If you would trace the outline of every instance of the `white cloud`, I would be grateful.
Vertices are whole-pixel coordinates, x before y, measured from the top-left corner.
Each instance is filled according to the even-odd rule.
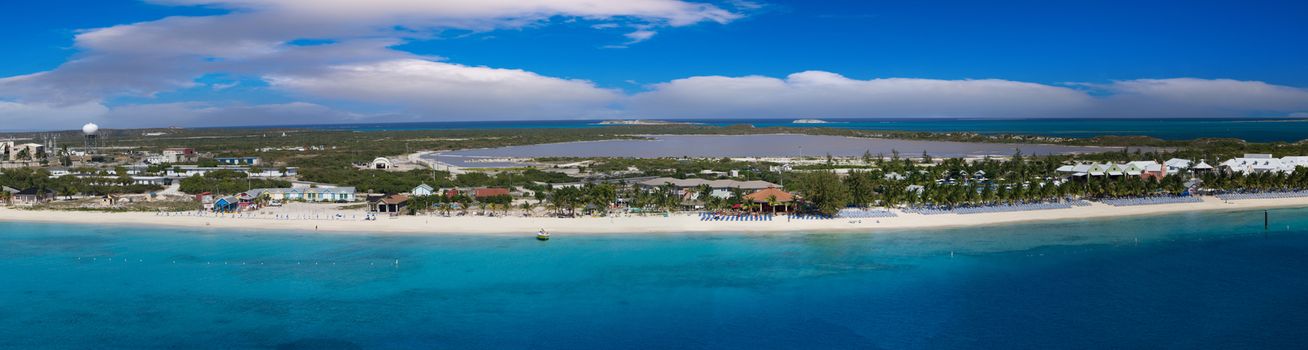
[[[673,26],[682,26],[703,22],[725,23],[740,17],[740,15],[710,4],[689,2],[678,0],[548,0],[527,1],[517,0],[378,0],[367,1],[347,0],[153,0],[157,3],[176,5],[205,5],[293,14],[340,21],[382,21],[413,25],[472,27],[481,26],[517,26],[555,16],[578,17],[590,19],[608,19],[624,17],[663,23]]]
[[[715,76],[693,77],[652,85],[649,90],[630,97],[626,104],[628,113],[651,117],[956,117],[1239,117],[1255,115],[1288,115],[1308,109],[1308,90],[1253,81],[1211,80],[1190,78],[1126,80],[1105,84],[1072,83],[1062,86],[994,79],[974,80],[947,80],[900,78],[858,80],[827,72],[809,71],[790,75],[784,79],[760,76],[731,77]]]
[[[1253,81],[1190,78],[1125,80],[1101,84],[1073,83],[1057,85],[996,79],[954,80],[907,78],[854,79],[830,72],[806,71],[780,78],[763,76],[696,76],[650,85],[646,91],[628,95],[584,80],[546,76],[529,71],[458,64],[394,49],[405,42],[438,36],[444,29],[486,30],[530,27],[554,18],[594,21],[593,29],[625,31],[622,47],[654,38],[661,29],[702,23],[727,23],[762,7],[750,1],[718,1],[731,10],[705,3],[682,0],[373,0],[146,0],[164,5],[224,7],[232,12],[213,16],[177,17],[82,31],[74,38],[79,54],[52,71],[0,78],[0,129],[55,126],[92,120],[127,126],[206,125],[321,123],[357,121],[603,118],[621,114],[649,118],[708,117],[1099,117],[1175,117],[1289,115],[1308,112],[1308,90]],[[190,102],[105,106],[117,96],[151,97],[159,93],[200,87],[194,80],[209,73],[233,76],[233,82],[210,84],[203,91],[227,90],[229,84],[260,79],[303,102],[251,105],[235,102]],[[252,88],[244,84],[223,93]],[[398,114],[377,116],[377,109]]]
[[[1057,112],[1088,107],[1094,101],[1083,92],[1070,88],[1004,80],[945,80],[898,78],[858,80],[827,72],[808,71],[789,75],[784,79],[760,76],[733,77],[713,76],[692,77],[654,85],[651,90],[632,96],[628,104],[629,113],[654,117],[854,117],[983,116],[1035,117]]]
[[[658,32],[642,29],[623,35],[631,40],[626,44],[632,44],[642,42],[650,39],[654,37]]]
[[[644,28],[685,26],[703,22],[726,23],[741,16],[710,4],[673,0],[552,0],[530,1],[504,0],[370,0],[153,0],[158,4],[186,6],[211,6],[231,9],[232,13],[209,16],[177,17],[82,31],[75,37],[75,47],[81,51],[72,59],[54,70],[0,79],[0,98],[28,105],[70,106],[113,99],[120,96],[151,97],[159,93],[196,87],[195,78],[214,73],[311,81],[313,72],[340,73],[339,67],[380,67],[398,60],[437,60],[392,48],[407,41],[431,37],[446,29],[490,30],[500,28],[519,28],[555,17],[601,21],[642,28],[628,39],[648,39],[653,32]],[[499,102],[508,109],[496,110],[495,105],[433,108],[430,104],[418,104],[411,109],[426,111],[482,111],[492,115],[526,115],[525,108],[543,108],[557,116],[572,112],[579,99],[611,98],[610,94],[585,83],[536,75],[529,72],[507,70],[537,82],[551,82],[569,94],[556,103],[539,99],[539,91],[508,89],[492,84],[473,84],[458,89],[430,90],[426,99],[403,99],[416,101],[429,100],[456,102],[467,96],[496,96],[497,100],[480,99],[474,101]],[[371,87],[398,80],[393,77],[381,77],[375,82],[359,75],[354,81]],[[302,39],[319,41],[319,45],[296,45]],[[496,72],[489,68],[462,67],[469,71]],[[393,101],[382,95],[371,102]],[[476,88],[497,89],[489,91],[467,91]]]
[[[1149,116],[1243,116],[1253,114],[1288,114],[1308,110],[1308,89],[1275,85],[1257,81],[1244,81],[1225,79],[1212,80],[1188,78],[1169,79],[1146,79],[1119,81],[1104,85],[1094,84],[1079,84],[1109,93],[1103,102],[1103,109],[1099,112],[1110,115]]]
[[[617,100],[621,94],[614,91],[598,88],[592,82],[548,77],[522,70],[475,67],[415,59],[401,59],[373,63],[335,66],[302,74],[272,75],[266,79],[275,88],[318,98],[399,105],[407,107],[408,112],[428,116],[432,119],[483,119],[566,118],[594,117],[605,114],[608,105]]]

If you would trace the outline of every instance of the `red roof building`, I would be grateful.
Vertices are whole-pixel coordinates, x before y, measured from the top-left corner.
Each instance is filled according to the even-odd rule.
[[[793,194],[774,188],[769,188],[760,190],[745,196],[743,198],[755,203],[768,203],[771,197],[780,203],[792,202],[795,198]]]
[[[486,198],[500,196],[506,196],[510,195],[510,190],[506,188],[479,188],[475,190],[475,198]]]

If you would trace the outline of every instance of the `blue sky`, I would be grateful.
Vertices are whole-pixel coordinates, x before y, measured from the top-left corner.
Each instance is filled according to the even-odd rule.
[[[1308,31],[1308,5],[1292,1],[743,1],[639,0],[591,3],[583,0],[386,0],[366,2],[339,0],[52,0],[4,5],[0,19],[0,113],[1,129],[50,128],[85,119],[121,127],[507,119],[804,117],[1228,117],[1301,115],[1308,111],[1308,46],[1299,43]]]

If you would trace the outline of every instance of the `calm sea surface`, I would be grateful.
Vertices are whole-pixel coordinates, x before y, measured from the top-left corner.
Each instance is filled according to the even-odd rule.
[[[986,134],[1006,133],[1068,137],[1091,137],[1105,135],[1144,135],[1170,140],[1182,140],[1211,137],[1231,137],[1257,142],[1284,141],[1291,142],[1308,139],[1308,119],[1220,119],[1198,118],[1174,119],[1016,119],[1008,120],[931,118],[927,119],[877,118],[873,119],[831,119],[829,124],[793,124],[793,119],[710,119],[686,121],[719,126],[738,124],[749,124],[759,127],[783,126],[820,127],[878,130],[895,130],[941,132],[974,132]],[[600,126],[593,120],[573,121],[460,122],[317,125],[308,127],[322,129],[369,131],[388,130],[422,130],[508,128],[579,128]]]
[[[944,230],[833,234],[620,235],[582,237],[561,232],[549,243],[524,237],[398,237],[103,227],[48,224],[0,223],[0,348],[40,349],[253,348],[294,349],[670,349],[1133,348],[1301,348],[1308,337],[1308,210],[1272,210],[1272,230],[1263,231],[1262,212],[1225,212]]]

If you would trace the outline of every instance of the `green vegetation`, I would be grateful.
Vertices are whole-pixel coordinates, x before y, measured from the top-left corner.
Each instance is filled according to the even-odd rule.
[[[1132,193],[1175,192],[1175,183],[1102,183],[1089,181],[1079,187],[1069,184],[1051,187],[1054,168],[1071,160],[1094,161],[1162,160],[1171,157],[1207,161],[1211,164],[1245,153],[1267,153],[1277,156],[1308,154],[1308,142],[1250,143],[1233,139],[1208,139],[1169,141],[1137,136],[1107,136],[1082,139],[959,132],[924,132],[802,127],[777,127],[678,125],[625,125],[593,128],[381,131],[366,132],[294,129],[193,129],[105,130],[105,139],[113,140],[112,146],[154,152],[171,147],[191,147],[202,154],[216,156],[260,156],[268,167],[299,167],[301,180],[357,187],[361,192],[402,193],[424,182],[435,187],[520,187],[543,191],[539,183],[566,183],[580,180],[560,173],[531,169],[498,170],[457,175],[427,169],[399,172],[360,169],[356,166],[379,156],[393,156],[423,150],[447,150],[610,139],[632,139],[655,134],[686,135],[713,134],[737,135],[782,133],[839,136],[971,142],[1038,143],[1072,145],[1153,147],[1157,152],[1113,152],[1073,156],[1020,157],[1013,165],[996,159],[962,165],[960,160],[946,160],[938,166],[927,166],[897,155],[864,155],[866,162],[846,165],[834,160],[824,164],[795,166],[785,180],[769,169],[776,164],[703,159],[554,158],[547,161],[595,161],[582,169],[608,177],[630,176],[721,177],[713,172],[740,171],[738,179],[792,182],[792,188],[824,194],[813,198],[830,198],[832,202],[848,201],[855,204],[976,205],[999,201],[1037,199],[1061,194],[1093,197]],[[160,189],[156,186],[131,185],[122,171],[92,170],[97,177],[48,179],[48,173],[33,175],[34,170],[17,169],[0,172],[0,185],[18,188],[46,188],[69,194],[141,193]],[[183,192],[207,191],[234,192],[254,187],[286,187],[285,181],[251,179],[225,174],[183,180]],[[838,169],[855,170],[853,175],[841,177],[848,196],[836,195],[841,186],[812,187],[798,174]],[[670,200],[632,194],[633,205],[651,209],[672,207]],[[1215,188],[1264,186],[1252,180],[1214,179]],[[734,198],[704,200],[708,207],[750,206]],[[986,180],[963,179],[962,172],[985,171]],[[580,200],[560,200],[555,204],[584,208]],[[59,139],[78,140],[76,132],[68,132]],[[161,173],[168,166],[153,166],[147,173]],[[198,165],[216,165],[212,159],[201,158]],[[141,136],[148,132],[163,132],[165,136]],[[907,192],[908,186],[921,186],[920,192]],[[820,205],[820,210],[829,211],[835,205]],[[60,150],[76,144],[65,141]],[[67,152],[55,151],[62,158]]]
[[[513,187],[517,186],[534,188],[536,182],[549,183],[571,182],[578,180],[564,174],[531,169],[515,172],[504,172],[493,175],[482,173],[467,173],[452,177],[447,171],[415,170],[400,172],[366,169],[361,170],[350,167],[344,168],[319,168],[309,171],[301,170],[301,180],[356,187],[360,192],[383,193],[398,193],[407,192],[421,184],[427,184],[436,188],[463,187]]]
[[[282,180],[262,179],[251,178],[245,173],[227,170],[210,171],[203,176],[197,175],[181,180],[180,191],[187,193],[196,194],[206,192],[211,192],[217,194],[232,194],[244,192],[256,188],[291,188],[290,182]]]
[[[82,177],[65,176],[52,179],[48,170],[37,168],[15,168],[0,171],[0,186],[5,186],[20,190],[35,188],[39,190],[51,190],[62,196],[69,197],[80,194],[96,195],[144,193],[161,190],[162,186],[134,184],[132,180],[121,167],[114,173],[103,171],[98,172],[96,176]]]
[[[32,209],[43,210],[81,211],[100,212],[179,212],[196,211],[202,209],[202,203],[193,200],[177,201],[133,201],[129,202],[121,200],[109,206],[105,206],[96,198],[91,200],[83,200],[48,202],[32,207]]]

